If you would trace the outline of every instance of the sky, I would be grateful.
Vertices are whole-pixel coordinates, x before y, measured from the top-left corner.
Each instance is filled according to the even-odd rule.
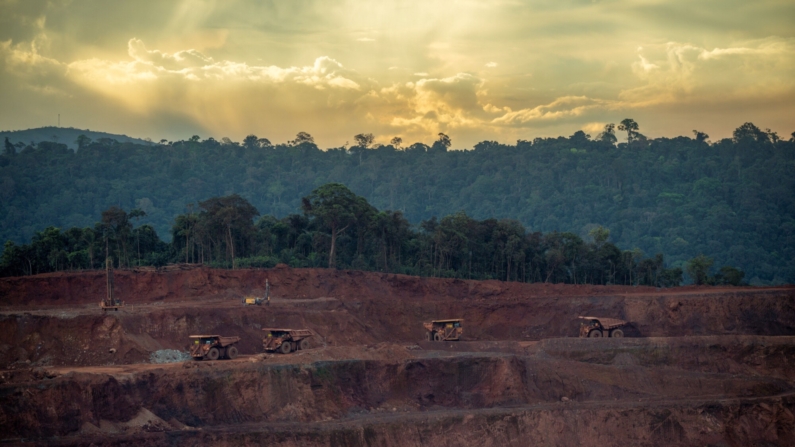
[[[450,135],[453,148],[470,148],[479,141],[490,140],[513,144],[517,140],[570,135],[580,129],[595,137],[606,124],[632,117],[647,137],[692,135],[693,129],[708,133],[713,141],[731,136],[732,130],[749,121],[786,139],[795,131],[795,1],[789,0],[369,0],[0,0],[0,130],[18,130],[58,124],[62,126],[118,133],[156,141],[188,139],[192,135],[240,141],[250,133],[278,144],[293,139],[297,132],[309,132],[321,148],[352,144],[357,133],[373,133],[376,143],[386,144],[398,135],[406,146],[415,142],[432,143],[440,132]]]

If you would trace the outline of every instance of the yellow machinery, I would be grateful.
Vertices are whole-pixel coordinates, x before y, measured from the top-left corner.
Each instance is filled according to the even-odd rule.
[[[245,297],[242,301],[244,305],[260,305],[264,302],[268,305],[270,303],[269,288],[269,283],[266,278],[266,291],[264,297]]]
[[[103,311],[112,310],[118,311],[118,309],[124,307],[124,302],[114,297],[113,291],[114,285],[114,281],[111,257],[106,257],[106,275],[107,293],[107,297],[100,302],[100,307]]]
[[[426,339],[429,341],[455,341],[460,340],[463,332],[463,319],[447,319],[443,320],[434,320],[430,322],[424,322],[423,325],[426,330]]]

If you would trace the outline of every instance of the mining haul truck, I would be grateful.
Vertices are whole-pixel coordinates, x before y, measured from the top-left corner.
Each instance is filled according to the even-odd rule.
[[[577,318],[584,320],[581,324],[580,329],[579,336],[586,338],[595,338],[606,337],[619,338],[624,337],[624,332],[622,328],[628,325],[627,321],[617,319],[586,316],[580,316]]]
[[[455,341],[459,340],[463,332],[463,319],[447,319],[445,320],[435,320],[434,321],[422,323],[426,330],[426,339],[429,341]]]
[[[210,360],[227,359],[232,359],[236,358],[238,354],[238,350],[235,345],[240,341],[240,337],[236,336],[227,337],[216,335],[191,335],[190,338],[194,341],[190,348],[190,354],[196,360],[201,360],[206,359]]]
[[[313,332],[307,329],[292,329],[270,328],[262,328],[266,334],[263,340],[263,346],[266,352],[280,352],[284,354],[288,354],[292,351],[303,350],[307,349],[309,345],[309,338],[313,336]]]

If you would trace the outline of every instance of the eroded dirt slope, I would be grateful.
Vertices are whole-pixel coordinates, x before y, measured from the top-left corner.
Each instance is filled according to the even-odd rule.
[[[694,339],[686,349],[665,339],[639,340],[578,340],[529,346],[527,355],[493,353],[450,353],[383,344],[357,352],[350,348],[320,348],[289,356],[254,356],[232,361],[51,370],[55,377],[4,385],[0,416],[6,428],[5,439],[33,439],[53,441],[67,436],[72,443],[88,439],[113,444],[141,432],[156,431],[207,445],[267,439],[280,445],[414,445],[424,437],[436,437],[429,432],[405,429],[417,425],[435,428],[453,438],[439,440],[443,446],[471,435],[489,444],[504,438],[512,446],[528,435],[540,445],[597,445],[593,440],[612,437],[642,445],[694,445],[699,442],[732,439],[741,445],[764,440],[780,446],[793,441],[795,398],[791,373],[767,375],[748,367],[719,373],[721,359],[710,352],[717,348],[738,359],[765,356],[767,363],[790,367],[791,353],[785,349],[769,349],[769,345],[793,345],[792,336],[754,343],[738,339],[726,344],[714,339]],[[679,357],[664,361],[659,350],[676,349]],[[290,427],[295,429],[297,438],[277,440]],[[595,344],[598,356],[583,356]],[[346,433],[346,441],[331,441],[342,433]],[[166,438],[151,438],[151,444],[161,444]]]
[[[309,327],[328,345],[353,345],[386,342],[412,343],[425,337],[420,323],[434,318],[463,317],[466,322],[465,340],[511,340],[524,341],[577,336],[578,315],[610,316],[630,320],[629,336],[748,335],[795,335],[795,288],[690,288],[664,289],[611,286],[584,286],[466,281],[323,269],[215,270],[203,268],[172,269],[165,271],[116,271],[116,292],[128,305],[123,311],[104,314],[96,306],[105,293],[102,271],[0,279],[4,307],[0,317],[0,369],[17,364],[52,365],[91,365],[120,364],[145,360],[151,352],[160,349],[184,349],[188,335],[199,333],[235,334],[243,337],[241,353],[258,353],[261,328],[272,326]],[[244,307],[240,301],[243,296],[263,293],[266,278],[272,285],[272,304]]]
[[[465,281],[322,269],[217,270],[178,266],[163,270],[116,271],[116,293],[128,303],[122,311],[102,313],[97,304],[105,294],[104,271],[0,279],[0,441],[13,444],[108,445],[451,446],[613,446],[700,446],[795,445],[795,287],[761,288],[687,288],[665,289]],[[241,335],[241,358],[233,361],[189,362],[160,365],[147,363],[151,352],[163,349],[185,350],[189,334]],[[308,327],[316,333],[310,349],[286,356],[261,353],[262,327]],[[578,315],[609,316],[632,322],[625,339],[577,339]],[[451,317],[465,318],[464,342],[425,342],[421,321]],[[261,306],[242,306],[242,296],[262,294],[266,278],[272,286],[272,303]]]

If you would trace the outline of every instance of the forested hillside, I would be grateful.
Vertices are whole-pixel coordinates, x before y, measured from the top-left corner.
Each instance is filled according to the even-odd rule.
[[[49,142],[65,144],[69,149],[78,149],[81,143],[88,142],[85,138],[96,141],[113,140],[122,143],[126,143],[151,144],[151,142],[141,139],[129,137],[125,135],[120,135],[103,132],[79,129],[70,127],[59,127],[50,126],[38,128],[12,131],[0,131],[0,141],[5,141],[6,137],[18,152],[33,142],[33,146],[38,142]]]
[[[297,267],[322,267],[377,271],[423,276],[532,282],[644,285],[667,287],[679,285],[683,279],[683,268],[666,268],[663,255],[646,258],[637,250],[621,250],[609,241],[609,230],[599,227],[592,229],[587,241],[575,234],[529,232],[517,221],[509,219],[474,220],[462,212],[438,220],[434,217],[414,229],[399,211],[380,211],[339,183],[322,185],[302,200],[302,214],[292,214],[280,219],[265,215],[255,221],[258,211],[239,195],[212,198],[198,203],[198,208],[177,216],[171,231],[171,244],[162,242],[149,224],[133,225],[145,213],[139,209],[127,212],[115,206],[103,211],[101,221],[88,228],[71,228],[64,231],[51,226],[35,234],[31,243],[22,245],[6,242],[0,262],[0,276],[19,276],[58,271],[101,268],[107,257],[116,267],[162,266],[168,263],[199,263],[219,268],[272,267],[282,263]],[[698,284],[741,284],[744,273],[731,266],[724,266],[713,275],[710,270],[714,260],[700,256],[688,262],[686,267],[689,277]]]
[[[670,268],[702,254],[714,258],[716,266],[730,265],[746,271],[745,280],[755,284],[795,282],[795,144],[747,123],[736,130],[734,138],[708,143],[705,136],[647,139],[630,129],[631,144],[616,144],[612,127],[593,140],[580,131],[569,137],[539,139],[508,145],[485,141],[466,151],[448,151],[449,141],[444,135],[431,147],[418,143],[402,149],[396,144],[371,148],[369,138],[357,138],[358,146],[319,150],[305,133],[289,144],[272,145],[265,139],[252,136],[241,143],[195,138],[166,145],[143,145],[85,141],[77,152],[57,143],[45,142],[0,156],[0,238],[25,243],[49,225],[65,228],[91,226],[109,206],[145,211],[139,223],[150,223],[160,236],[169,237],[176,216],[197,208],[200,201],[236,193],[250,202],[260,214],[281,217],[302,212],[301,199],[323,183],[340,182],[381,210],[400,210],[411,224],[464,211],[471,219],[514,218],[533,232],[570,232],[585,238],[597,225],[610,229],[610,241],[623,249],[640,248],[648,257],[662,252]]]

